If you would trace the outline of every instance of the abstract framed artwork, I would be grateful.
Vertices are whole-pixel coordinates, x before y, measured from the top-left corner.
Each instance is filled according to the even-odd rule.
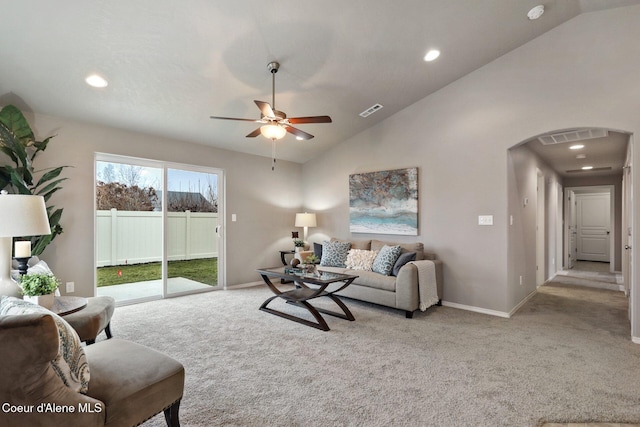
[[[349,175],[350,233],[362,233],[408,235],[418,235],[418,168],[408,168]]]

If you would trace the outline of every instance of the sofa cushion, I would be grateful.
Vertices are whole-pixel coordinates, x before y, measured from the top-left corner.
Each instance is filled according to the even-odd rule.
[[[415,260],[420,260],[424,259],[423,253],[424,251],[424,245],[422,242],[402,243],[394,243],[386,242],[378,240],[371,240],[371,250],[380,250],[385,244],[390,246],[395,245],[400,245],[402,253],[409,252],[416,252],[416,256]]]
[[[358,249],[350,249],[348,253],[347,259],[345,263],[346,267],[350,269],[357,270],[371,271],[373,263],[378,253],[377,251],[364,250]]]
[[[371,240],[366,240],[362,241],[358,240],[353,240],[355,241],[350,241],[351,247],[352,249],[371,250]],[[331,241],[340,241],[345,242],[347,241],[335,238],[331,238]]]
[[[415,261],[416,257],[416,252],[404,252],[406,253],[401,253],[393,267],[392,274],[393,276],[397,276],[399,272],[400,269],[406,264],[411,261]]]
[[[313,245],[313,249],[314,255],[320,259],[322,258],[322,251],[323,245],[320,243],[315,243],[314,241]]]
[[[17,315],[37,313],[43,313],[51,315],[57,325],[59,337],[59,350],[55,359],[51,361],[53,369],[58,375],[66,386],[77,392],[86,393],[88,389],[89,379],[89,367],[87,363],[86,357],[79,338],[75,331],[64,319],[43,307],[14,297],[4,296],[0,299],[0,315]]]
[[[386,276],[390,275],[397,260],[401,252],[401,249],[399,245],[392,246],[384,245],[380,250],[374,261],[372,268],[372,271]]]
[[[346,267],[345,263],[347,258],[348,252],[351,246],[351,242],[331,241],[323,242],[322,256],[320,265],[323,266]]]
[[[392,276],[384,275],[370,271],[362,271],[347,270],[343,273],[358,275],[359,277],[354,280],[353,284],[393,292],[396,290],[396,277]]]

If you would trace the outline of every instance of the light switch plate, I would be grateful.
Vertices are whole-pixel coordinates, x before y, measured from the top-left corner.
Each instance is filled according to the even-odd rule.
[[[237,221],[237,217],[236,214],[232,214],[231,217],[232,222],[236,222]]]
[[[493,225],[493,215],[482,215],[478,216],[478,224],[481,225]]]

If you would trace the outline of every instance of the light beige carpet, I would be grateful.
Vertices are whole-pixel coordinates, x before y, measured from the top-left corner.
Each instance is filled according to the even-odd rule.
[[[545,286],[510,320],[444,307],[433,307],[406,320],[403,312],[346,299],[357,320],[353,322],[327,317],[331,332],[322,332],[257,310],[270,293],[264,286],[202,294],[117,308],[111,324],[115,337],[131,339],[167,353],[182,362],[186,369],[186,387],[180,415],[183,427],[243,426],[539,426],[545,423],[640,422],[640,347],[630,341],[626,301],[623,293],[561,284]],[[145,426],[165,426],[162,415],[146,422]],[[302,313],[300,308],[288,306],[280,308]]]

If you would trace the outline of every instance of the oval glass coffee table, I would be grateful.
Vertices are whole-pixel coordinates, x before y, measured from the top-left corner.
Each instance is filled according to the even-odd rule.
[[[354,322],[355,317],[341,300],[334,294],[350,285],[358,276],[330,272],[319,270],[317,275],[310,275],[294,269],[279,268],[257,269],[265,283],[275,295],[269,298],[261,305],[260,310],[315,328],[325,331],[330,331],[328,325],[320,313],[327,314]],[[290,303],[307,309],[316,319],[317,323],[277,310],[267,307],[269,303],[277,298],[281,298]],[[315,307],[308,302],[318,297],[328,297],[340,307],[342,313]],[[277,278],[295,282],[296,288],[282,292],[271,282],[270,278]],[[328,285],[342,281],[342,285],[331,291],[326,291]]]

